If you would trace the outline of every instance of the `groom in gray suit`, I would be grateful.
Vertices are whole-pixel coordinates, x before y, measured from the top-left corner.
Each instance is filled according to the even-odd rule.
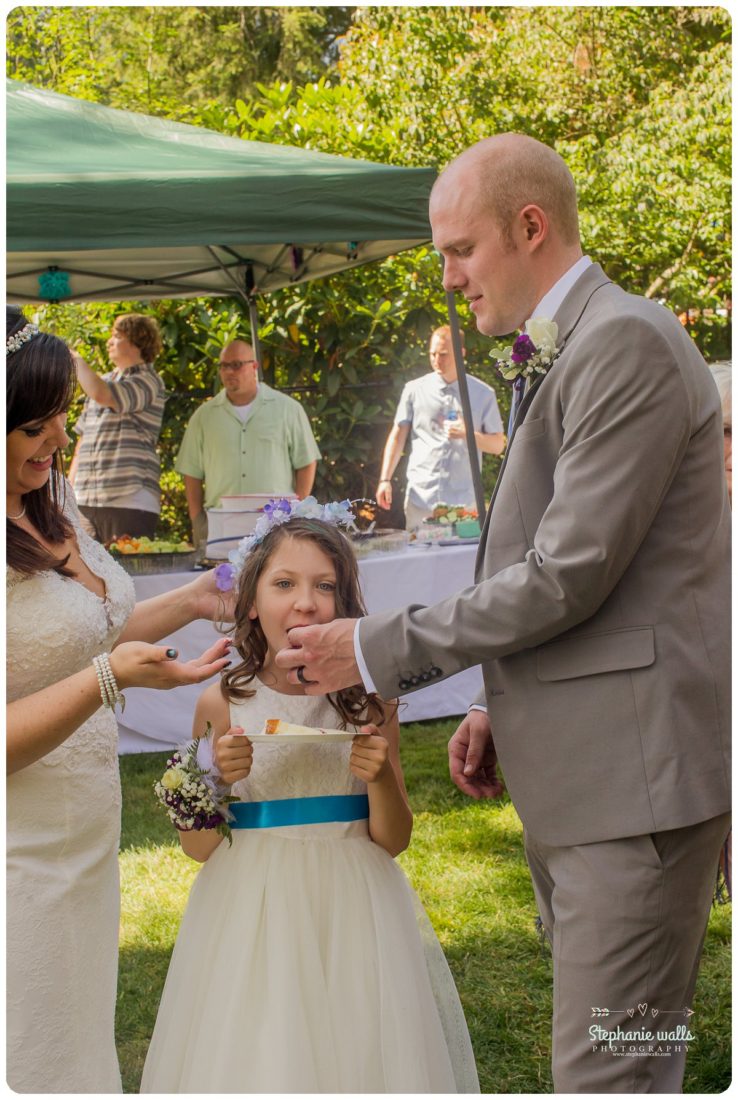
[[[533,376],[517,416],[480,545],[475,585],[432,607],[414,606],[365,618],[294,629],[278,660],[315,695],[360,682],[389,699],[436,678],[482,663],[485,688],[449,743],[451,773],[458,786],[474,798],[499,794],[496,759],[522,821],[535,894],[554,958],[553,1076],[557,1092],[679,1092],[689,1040],[678,1025],[699,1033],[690,1009],[720,847],[729,827],[729,618],[730,602],[729,509],[722,468],[722,425],[719,399],[706,365],[674,315],[654,302],[625,293],[581,252],[574,180],[555,151],[526,136],[506,134],[484,140],[463,153],[438,177],[429,205],[434,241],[445,261],[444,286],[466,295],[481,333],[503,336],[535,318],[556,322],[556,357],[546,372]]]

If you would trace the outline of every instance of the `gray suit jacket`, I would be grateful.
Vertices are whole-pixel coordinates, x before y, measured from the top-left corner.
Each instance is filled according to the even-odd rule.
[[[576,283],[558,311],[560,357],[526,395],[493,498],[478,555],[476,585],[430,608],[416,606],[369,617],[360,624],[359,643],[379,693],[388,698],[404,692],[403,684],[435,665],[444,677],[481,662],[495,745],[508,789],[527,830],[547,843],[568,845],[678,828],[729,810],[730,566],[730,517],[722,460],[722,419],[717,389],[702,358],[674,315],[654,302],[624,293],[593,264]]]

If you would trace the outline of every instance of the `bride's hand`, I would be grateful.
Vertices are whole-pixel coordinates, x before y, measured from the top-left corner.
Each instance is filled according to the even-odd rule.
[[[199,657],[187,662],[177,661],[177,649],[143,642],[125,642],[116,647],[110,656],[110,665],[120,690],[130,687],[143,687],[167,690],[181,685],[201,683],[222,670],[229,662],[230,638],[221,638]]]
[[[230,785],[247,777],[250,773],[253,757],[253,746],[242,727],[231,727],[221,735],[214,735],[213,755],[216,767],[224,783]]]
[[[228,591],[218,587],[219,579],[217,575],[219,567],[215,567],[200,574],[196,579],[189,583],[189,588],[194,602],[194,611],[193,618],[206,620],[214,622],[233,622],[234,618],[235,596],[235,586],[231,580],[231,587]]]

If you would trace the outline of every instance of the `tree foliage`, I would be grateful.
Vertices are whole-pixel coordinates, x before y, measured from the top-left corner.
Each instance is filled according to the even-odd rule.
[[[258,82],[278,80],[314,81],[336,58],[338,40],[350,23],[351,7],[162,7],[58,7],[43,5],[13,8],[8,17],[6,35],[7,75],[66,94],[118,107],[189,122],[196,119],[200,107],[214,100],[229,103],[254,93]]]
[[[570,165],[578,186],[584,247],[625,288],[655,297],[682,315],[707,356],[726,355],[730,345],[729,317],[731,164],[729,15],[720,7],[586,7],[154,8],[15,8],[8,21],[8,67],[12,75],[88,99],[191,121],[241,138],[295,145],[388,163],[442,166],[465,146],[492,133],[515,129],[556,146]],[[372,493],[384,440],[401,384],[426,368],[428,334],[446,315],[438,258],[429,248],[276,293],[259,301],[265,377],[304,401],[324,454],[317,489],[328,496]],[[249,329],[241,303],[225,300],[140,303],[158,318],[166,340],[161,369],[170,390],[162,445],[165,467],[169,468],[186,418],[215,384],[217,351],[227,337]],[[90,353],[100,349],[118,305],[48,307],[60,333],[80,337]],[[478,336],[463,302],[459,304],[472,371],[496,386],[504,418],[509,390],[490,374],[487,340]],[[485,476],[489,489],[499,464],[485,458]]]

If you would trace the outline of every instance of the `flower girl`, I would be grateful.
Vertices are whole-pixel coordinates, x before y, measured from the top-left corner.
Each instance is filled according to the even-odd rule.
[[[393,857],[408,845],[413,822],[400,767],[396,707],[353,687],[328,698],[306,696],[273,661],[292,627],[364,614],[353,549],[337,525],[353,522],[344,505],[320,506],[310,497],[298,505],[274,502],[255,533],[240,546],[234,648],[242,660],[200,697],[193,726],[197,738],[211,725],[210,745],[224,780],[232,783],[231,845],[215,827],[179,831],[183,850],[204,864],[194,883],[172,958],[140,1089],[149,1093],[429,1093],[480,1092],[463,1011],[442,950],[416,897]],[[329,731],[322,735],[262,735],[269,719]],[[330,733],[339,724],[348,735]]]

